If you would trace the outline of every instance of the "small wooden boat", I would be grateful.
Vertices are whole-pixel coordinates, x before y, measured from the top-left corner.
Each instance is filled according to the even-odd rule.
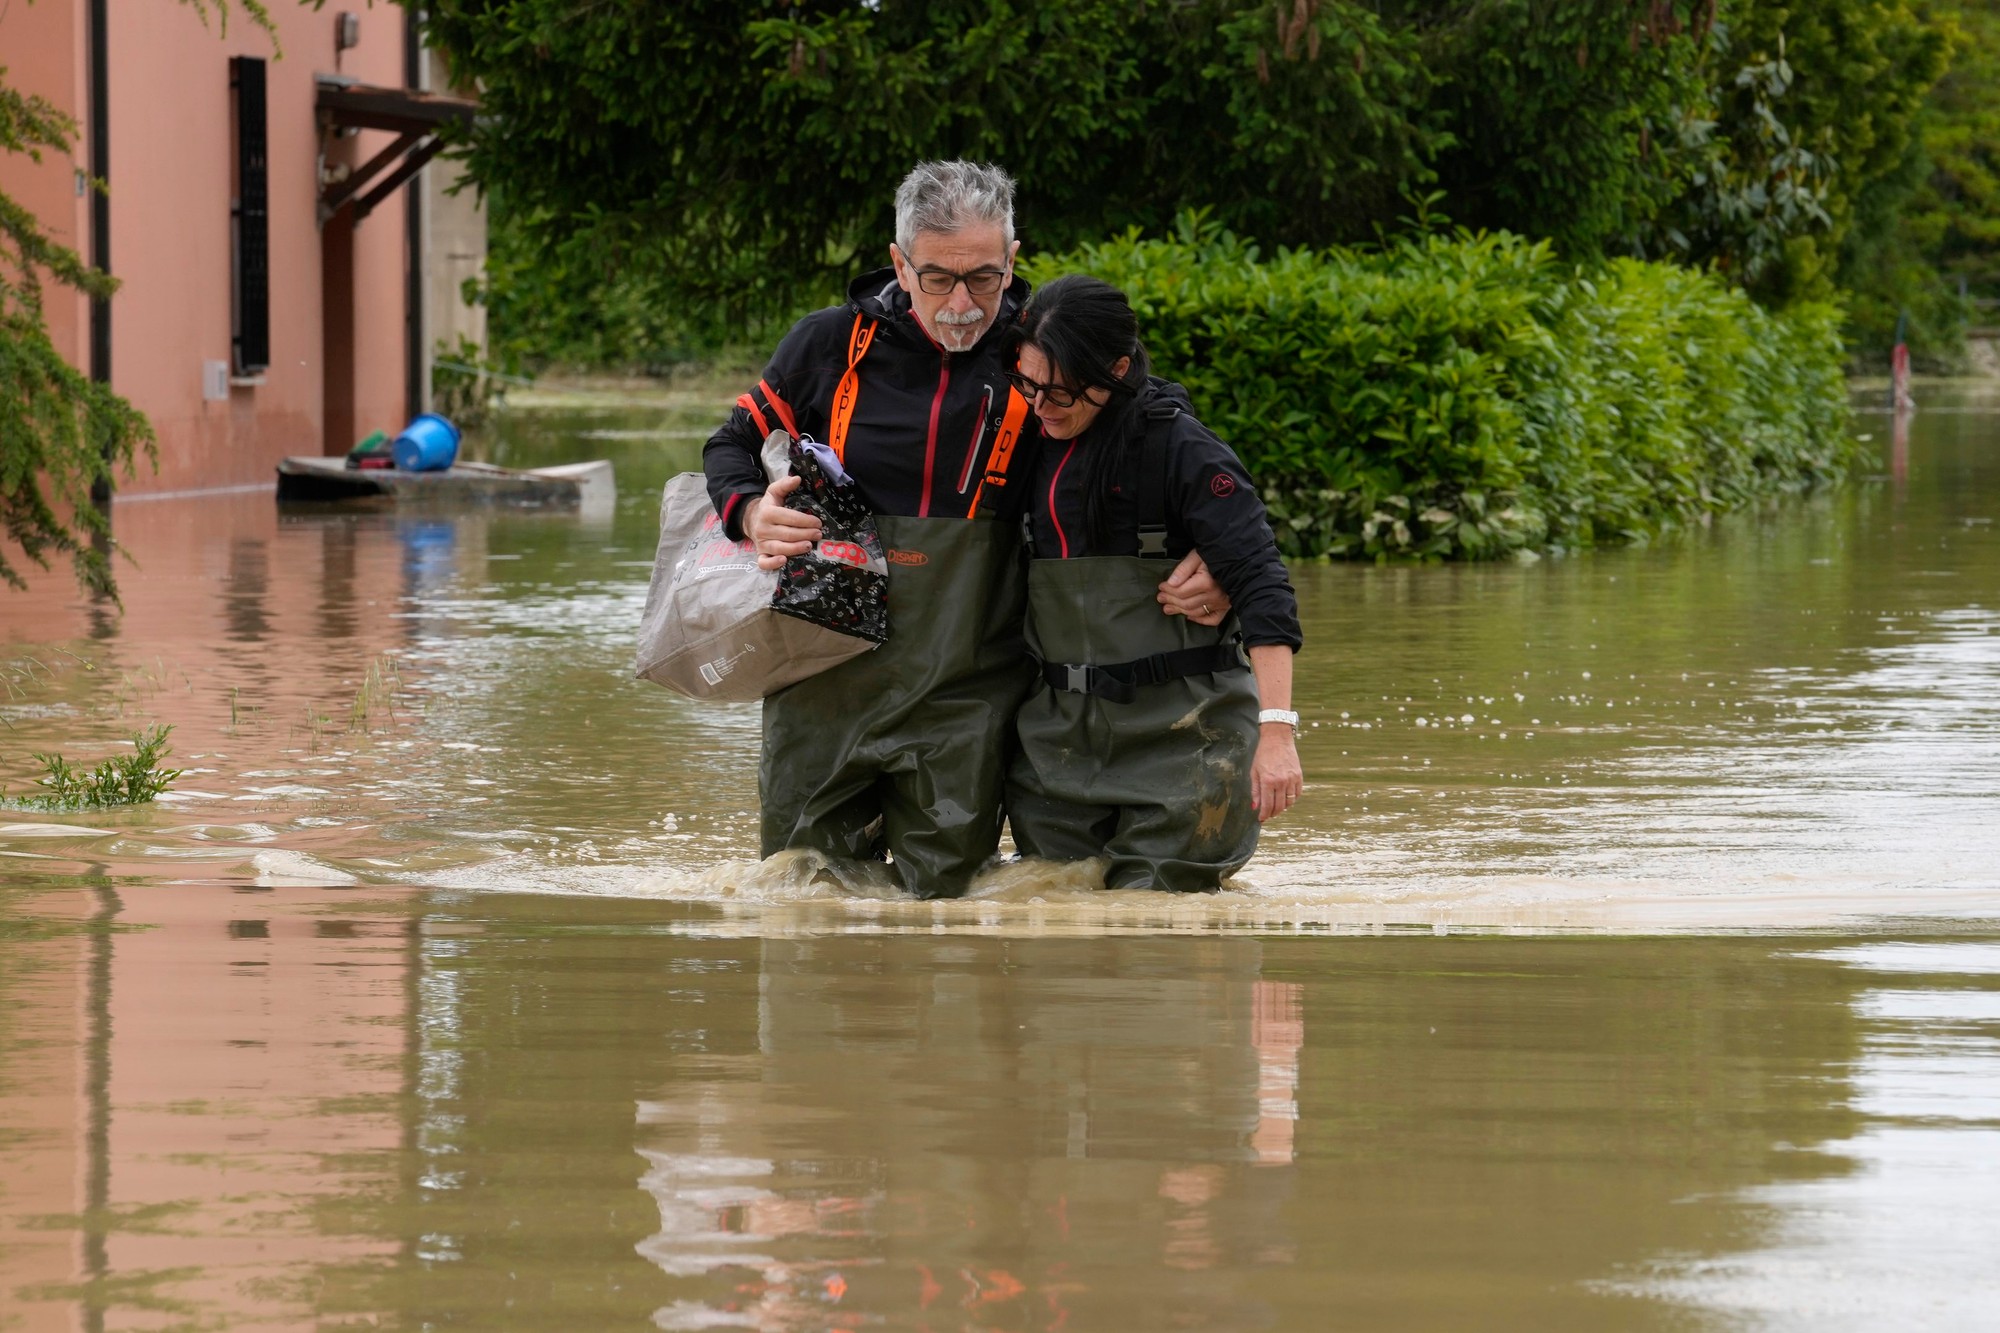
[[[280,502],[321,502],[372,501],[398,506],[447,507],[481,506],[607,512],[615,502],[616,491],[612,462],[603,460],[531,469],[510,469],[477,462],[462,462],[442,471],[401,471],[391,468],[349,469],[342,457],[297,456],[284,458],[277,466],[277,497]]]

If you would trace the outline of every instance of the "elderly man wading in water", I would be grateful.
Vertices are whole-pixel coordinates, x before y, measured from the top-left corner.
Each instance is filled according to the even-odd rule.
[[[921,897],[959,896],[998,845],[1004,772],[1014,715],[1031,680],[1022,634],[1025,588],[1018,523],[1040,440],[1027,406],[1005,377],[1015,364],[1007,336],[1029,291],[1014,275],[1013,180],[997,167],[952,160],[919,164],[898,188],[892,266],[855,280],[847,304],[810,314],[789,330],[764,372],[703,450],[709,494],[732,536],[752,540],[767,567],[808,550],[820,534],[817,520],[783,508],[796,478],[765,486],[758,455],[767,432],[779,428],[829,444],[875,513],[890,565],[891,639],[881,647],[766,698],[759,782],[763,855],[800,847],[851,860],[891,855],[902,886]],[[1215,624],[1228,602],[1192,555],[1161,587],[1162,609]]]

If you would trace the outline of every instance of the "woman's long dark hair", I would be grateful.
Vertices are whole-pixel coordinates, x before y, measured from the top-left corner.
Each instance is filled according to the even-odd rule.
[[[1085,456],[1086,525],[1096,545],[1109,539],[1109,494],[1124,470],[1131,434],[1128,420],[1147,381],[1151,363],[1137,336],[1137,321],[1127,296],[1118,288],[1088,275],[1065,275],[1033,291],[1017,327],[1018,344],[1035,346],[1073,390],[1104,389],[1112,395],[1092,426],[1093,444]],[[1117,362],[1129,356],[1131,364],[1122,376],[1113,373]]]

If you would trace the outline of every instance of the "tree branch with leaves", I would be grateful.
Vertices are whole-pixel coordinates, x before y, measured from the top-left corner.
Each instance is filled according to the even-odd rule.
[[[108,299],[119,284],[54,239],[38,218],[19,202],[0,191],[0,519],[8,539],[28,561],[47,569],[52,555],[68,555],[74,562],[79,582],[92,593],[116,598],[108,514],[92,500],[92,490],[121,473],[130,476],[138,452],[157,458],[150,425],[129,403],[67,362],[50,337],[45,315],[45,285],[50,281],[95,299]],[[77,129],[75,119],[44,99],[25,95],[7,84],[0,66],[0,151],[24,154],[39,163],[46,152],[69,154]],[[0,578],[18,589],[26,586],[21,569],[5,547],[0,547]]]

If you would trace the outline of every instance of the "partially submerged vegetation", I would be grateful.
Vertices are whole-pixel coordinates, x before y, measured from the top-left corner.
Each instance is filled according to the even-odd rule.
[[[36,781],[43,792],[12,799],[6,802],[18,808],[68,812],[136,805],[150,802],[168,789],[183,770],[163,767],[160,761],[171,751],[167,742],[172,726],[156,725],[130,737],[133,753],[109,757],[93,768],[85,768],[54,752],[38,752],[33,757],[44,766],[45,775]]]
[[[1718,275],[1675,265],[1624,259],[1582,268],[1557,262],[1549,245],[1502,233],[1429,232],[1368,249],[1282,250],[1268,260],[1235,235],[1189,214],[1169,239],[1124,238],[1035,261],[1030,278],[1083,270],[1129,292],[1158,372],[1184,382],[1200,417],[1238,450],[1260,483],[1282,546],[1289,556],[1491,558],[1526,549],[1637,539],[1773,493],[1842,477],[1857,455],[1848,422],[1838,306],[1805,300],[1773,313]]]

